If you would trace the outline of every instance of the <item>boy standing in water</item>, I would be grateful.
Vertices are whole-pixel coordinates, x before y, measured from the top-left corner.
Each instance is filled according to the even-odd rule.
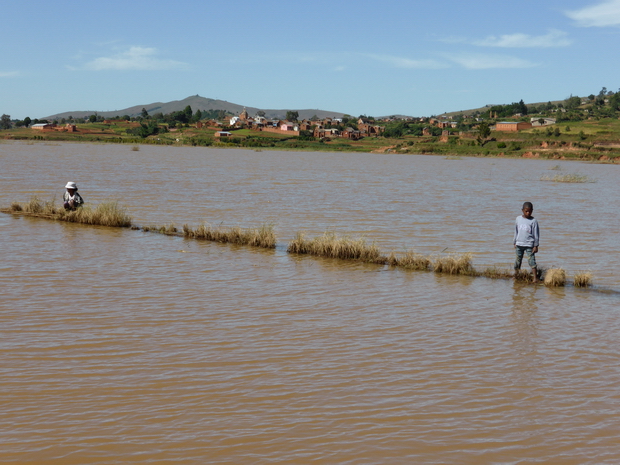
[[[522,260],[525,252],[527,253],[529,266],[532,268],[533,278],[533,282],[538,282],[537,267],[535,255],[538,251],[539,245],[539,228],[537,220],[532,216],[533,210],[533,204],[530,202],[524,202],[522,209],[522,215],[516,218],[514,239],[513,241],[516,253],[516,260],[514,265],[516,278],[517,271],[521,268]]]

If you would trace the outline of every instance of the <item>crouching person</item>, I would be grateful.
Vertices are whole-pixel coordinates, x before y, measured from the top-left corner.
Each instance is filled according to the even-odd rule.
[[[77,186],[75,182],[68,182],[65,187],[66,191],[63,195],[63,203],[65,210],[73,211],[80,207],[84,204],[84,201],[78,192]]]

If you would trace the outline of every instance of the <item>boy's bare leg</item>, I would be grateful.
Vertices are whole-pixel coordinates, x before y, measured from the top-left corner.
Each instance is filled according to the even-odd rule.
[[[533,277],[533,281],[534,283],[538,283],[539,282],[537,274],[537,267],[533,267],[535,268],[532,268]]]

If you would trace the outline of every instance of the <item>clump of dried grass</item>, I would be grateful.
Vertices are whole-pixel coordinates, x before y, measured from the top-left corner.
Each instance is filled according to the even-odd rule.
[[[544,284],[549,287],[560,287],[565,286],[566,282],[566,273],[564,269],[558,268],[550,269],[545,272],[544,279]]]
[[[169,223],[171,224],[167,225],[161,227],[161,232],[163,232],[165,234],[175,234],[179,231],[178,230],[174,224],[175,223]]]
[[[19,212],[23,211],[23,209],[22,205],[16,202],[12,202],[10,207],[10,211],[15,212]]]
[[[153,232],[161,234],[170,235],[177,235],[178,230],[174,224],[175,223],[171,223],[167,225],[148,225],[141,228],[143,232]]]
[[[322,235],[311,239],[307,239],[304,233],[299,233],[289,244],[287,249],[288,253],[306,254],[318,256],[348,260],[357,260],[372,263],[386,263],[387,258],[374,243],[367,244],[365,238],[351,238],[347,236],[338,237],[335,233],[327,232]]]
[[[255,228],[243,229],[239,227],[234,227],[226,228],[219,226],[215,228],[209,225],[202,224],[195,229],[190,228],[187,224],[183,226],[183,237],[206,240],[218,242],[252,246],[266,248],[275,248],[276,244],[276,237],[273,225],[268,224]]]
[[[586,175],[578,174],[564,174],[562,175],[558,174],[552,177],[548,176],[543,176],[539,179],[542,181],[546,181],[568,183],[583,183],[596,182],[590,178]]]
[[[485,268],[483,271],[477,272],[476,271],[476,275],[492,279],[509,279],[514,277],[514,274],[511,270],[495,266]]]
[[[387,264],[391,266],[420,271],[428,271],[432,261],[428,257],[413,251],[408,250],[402,255],[396,255],[392,252],[387,260]]]
[[[131,151],[139,151],[140,149],[140,147],[136,145],[134,145],[133,147],[132,145]]]
[[[454,254],[443,256],[438,256],[433,259],[433,271],[436,273],[440,273],[454,275],[473,275],[476,273],[471,262],[472,257],[472,253],[466,253],[462,254]]]
[[[531,271],[520,269],[519,270],[515,270],[513,276],[514,280],[517,281],[529,282],[533,280],[533,277]]]
[[[573,283],[575,287],[588,287],[592,286],[592,273],[587,271],[576,272],[573,279]]]

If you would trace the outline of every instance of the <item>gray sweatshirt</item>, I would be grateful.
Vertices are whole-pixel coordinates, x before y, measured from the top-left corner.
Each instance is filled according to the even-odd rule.
[[[529,219],[525,218],[521,215],[516,218],[515,227],[515,232],[513,244],[524,247],[539,247],[539,228],[537,220],[533,217]]]

